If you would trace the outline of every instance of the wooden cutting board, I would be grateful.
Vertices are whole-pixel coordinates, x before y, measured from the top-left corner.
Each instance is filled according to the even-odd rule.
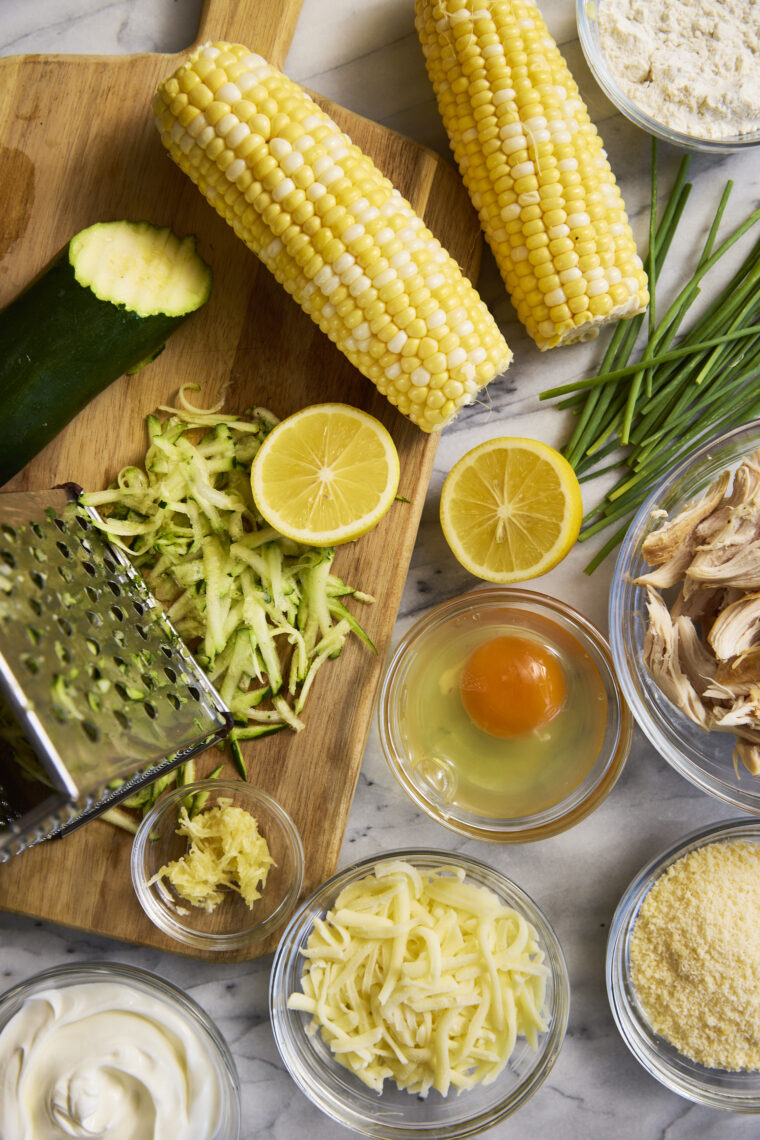
[[[362,758],[383,661],[388,648],[433,463],[437,437],[425,436],[386,403],[275,282],[165,154],[152,121],[150,102],[159,80],[173,72],[187,53],[116,56],[31,55],[0,59],[0,186],[4,187],[0,221],[0,305],[6,304],[79,229],[100,220],[143,219],[197,236],[199,252],[213,267],[212,300],[174,335],[158,360],[134,377],[122,377],[88,407],[5,490],[42,489],[70,479],[89,489],[104,487],[124,464],[139,460],[145,449],[144,418],[160,404],[171,403],[181,381],[201,383],[203,403],[212,404],[224,390],[228,410],[264,405],[282,417],[306,405],[330,399],[353,403],[383,420],[400,452],[402,496],[375,531],[339,552],[335,571],[378,599],[359,615],[379,650],[377,658],[357,640],[319,673],[306,708],[307,729],[255,742],[247,749],[249,779],[274,795],[294,817],[306,848],[305,892],[309,892],[335,870]],[[129,870],[130,836],[97,820],[62,840],[48,842],[0,866],[0,908],[179,953],[184,949],[151,926],[133,896]],[[469,275],[477,273],[481,246],[477,220],[454,169],[422,146],[319,98],[320,103],[393,181]],[[197,42],[220,38],[242,42],[282,67],[295,27],[302,0],[205,0]],[[216,752],[200,761],[201,773],[219,760]],[[273,948],[271,942],[256,951],[223,956],[238,959]]]

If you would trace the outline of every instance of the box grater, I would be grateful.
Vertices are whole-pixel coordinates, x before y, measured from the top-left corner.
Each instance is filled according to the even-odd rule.
[[[72,485],[51,491],[0,494],[0,862],[43,839],[62,836],[227,735],[232,725],[231,715],[124,554],[110,544],[97,526],[98,514],[75,501],[79,489]]]

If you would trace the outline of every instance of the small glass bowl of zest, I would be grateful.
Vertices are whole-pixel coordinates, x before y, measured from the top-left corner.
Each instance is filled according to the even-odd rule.
[[[174,985],[145,970],[114,963],[56,966],[17,984],[0,997],[0,1135],[9,1140],[22,1136],[118,1136],[135,1140],[237,1140],[240,1134],[239,1082],[234,1060],[219,1030],[200,1006]]]
[[[605,799],[618,779],[630,749],[633,722],[619,692],[607,643],[595,627],[572,607],[538,592],[499,586],[479,588],[433,608],[405,634],[393,654],[383,679],[378,708],[380,739],[388,763],[407,794],[427,814],[450,829],[473,838],[501,843],[528,842],[557,834],[583,819]],[[467,683],[470,679],[493,702],[481,710],[468,701]],[[538,676],[536,706],[522,686],[525,676]],[[489,693],[489,680],[499,683]],[[502,648],[509,659],[498,657]]]
[[[273,963],[269,991],[271,1023],[280,1054],[294,1081],[312,1102],[335,1121],[363,1135],[389,1140],[446,1140],[477,1135],[515,1112],[544,1082],[556,1059],[566,1032],[569,1008],[569,982],[562,950],[549,922],[530,897],[503,875],[483,863],[454,852],[408,848],[365,859],[331,877],[299,908],[283,934]],[[536,1030],[535,1048],[519,1033],[506,1065],[491,1082],[458,1089],[454,1077],[445,1096],[433,1086],[424,1096],[401,1088],[392,1076],[386,1076],[378,1092],[336,1059],[321,1031],[313,1031],[311,1014],[288,1001],[302,992],[302,975],[311,959],[303,954],[312,938],[319,940],[334,920],[351,928],[352,914],[335,908],[337,900],[348,892],[358,910],[362,905],[353,892],[363,890],[367,879],[381,883],[390,875],[391,913],[409,901],[399,884],[406,863],[425,885],[440,876],[456,887],[479,888],[494,894],[492,901],[519,914],[522,932],[511,951],[520,956],[535,948],[533,969],[542,976],[544,1028]],[[453,917],[438,897],[436,922],[415,921],[425,900],[411,885],[411,921],[404,922],[405,939],[401,958],[402,982],[378,1007],[388,1022],[382,1039],[379,1026],[369,1031],[382,1053],[387,1039],[396,1037],[393,1008],[404,1023],[405,981],[423,972],[436,955],[434,930],[442,915],[444,924]],[[421,1065],[436,1052],[426,1048],[424,1038],[435,1017],[441,1054],[454,1033],[465,1034],[465,1028],[451,1023],[463,1010],[471,1030],[481,1013],[471,993],[458,999],[449,1012],[435,1013],[436,1003],[431,994],[430,1013],[415,1015],[429,1020],[419,1027]],[[356,963],[351,952],[335,980],[336,986],[344,984],[339,974],[356,969],[356,986],[348,982],[350,994],[362,990],[367,957]],[[466,949],[469,929],[458,925]],[[354,927],[365,947],[378,940],[367,939]],[[455,1051],[449,1047],[447,1054],[454,1069]],[[498,971],[511,969],[509,962],[498,963]],[[379,916],[366,920],[382,927]],[[443,950],[450,951],[443,933]],[[402,1062],[419,1059],[402,1056]]]
[[[692,883],[683,885],[683,893],[699,892],[700,884],[693,875],[706,865],[702,858],[706,850],[719,845],[752,845],[760,864],[760,821],[732,820],[693,831],[650,861],[633,879],[619,902],[610,927],[606,963],[607,992],[613,1016],[626,1045],[647,1072],[672,1091],[696,1103],[739,1113],[760,1113],[760,1070],[709,1067],[683,1054],[663,1036],[653,1030],[633,983],[637,973],[632,961],[651,963],[651,948],[659,944],[663,957],[669,950],[650,934],[638,957],[632,947],[641,911],[652,889],[675,864],[696,855],[683,870],[684,880],[688,870]],[[687,1029],[695,1041],[703,1031],[730,1051],[731,1025],[721,1026],[715,1019],[721,1008],[738,1012],[742,1030],[754,1038],[753,1050],[756,1057],[760,1051],[760,1031],[757,999],[760,913],[746,919],[755,932],[747,945],[754,958],[742,964],[738,948],[742,933],[731,928],[731,916],[745,909],[744,902],[726,906],[726,929],[719,933],[732,941],[728,957],[717,947],[710,953],[709,944],[700,948],[682,939],[688,922],[681,913],[676,931],[669,937],[680,943],[680,949],[673,951],[682,964],[681,975],[685,984],[696,984],[694,962],[699,962],[712,972],[717,959],[726,960],[722,968],[731,972],[722,987],[718,979],[718,991],[694,995],[688,1006],[696,1015],[701,1008],[705,1010],[705,1029],[698,1024]],[[702,906],[694,937],[718,930],[715,916],[722,911],[722,897]],[[752,1010],[748,1009],[737,993],[737,975],[741,973],[753,992]],[[667,922],[662,896],[658,901],[658,921]],[[668,1001],[680,1003],[679,994],[673,994]]]

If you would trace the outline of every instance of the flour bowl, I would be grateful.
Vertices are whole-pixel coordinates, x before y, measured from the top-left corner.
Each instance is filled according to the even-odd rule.
[[[599,24],[600,14],[608,5],[614,4],[615,0],[576,0],[576,18],[578,33],[583,52],[592,74],[606,96],[630,121],[648,133],[662,140],[687,150],[720,154],[743,150],[760,145],[760,129],[747,133],[732,133],[720,138],[701,137],[696,133],[690,133],[677,129],[654,117],[625,92],[606,55]]]

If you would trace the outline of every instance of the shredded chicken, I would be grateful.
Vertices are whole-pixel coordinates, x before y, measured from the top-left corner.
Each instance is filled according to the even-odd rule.
[[[644,645],[644,661],[650,674],[665,695],[693,721],[705,729],[708,725],[708,715],[693,684],[681,668],[679,653],[679,640],[678,629],[673,623],[667,607],[661,597],[651,587],[647,589],[648,601],[647,605],[649,618]]]
[[[636,584],[646,588],[648,619],[644,648],[644,664],[661,690],[688,718],[708,731],[732,732],[737,740],[733,759],[753,775],[760,775],[760,451],[741,463],[731,478],[730,470],[722,473],[702,496],[648,535],[642,546],[643,557],[653,569],[636,579]],[[670,591],[679,586],[676,597],[669,606],[659,591]]]

